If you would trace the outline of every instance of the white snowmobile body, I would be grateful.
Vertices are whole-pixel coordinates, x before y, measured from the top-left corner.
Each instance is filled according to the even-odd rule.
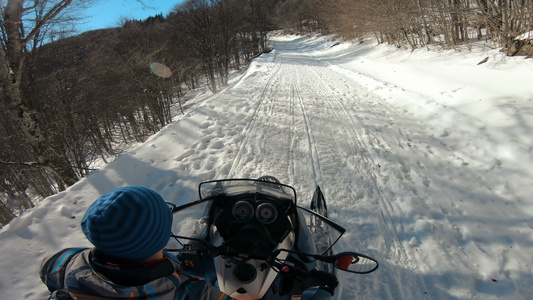
[[[318,186],[312,201],[311,210],[296,205],[296,193],[292,187],[281,184],[276,180],[231,179],[201,183],[199,188],[200,200],[178,207],[173,207],[173,213],[179,212],[179,216],[174,218],[173,237],[183,248],[169,250],[178,252],[189,274],[202,277],[211,282],[223,292],[237,299],[292,299],[292,295],[300,295],[306,287],[303,281],[294,280],[290,272],[286,274],[284,269],[298,268],[304,272],[315,269],[333,273],[332,261],[326,262],[317,260],[317,256],[332,254],[331,247],[344,234],[344,228],[324,217],[326,213],[325,201]],[[179,240],[183,238],[193,240],[185,244]],[[177,244],[169,244],[166,248],[174,248]]]
[[[261,299],[266,293],[278,275],[278,273],[266,265],[265,261],[261,260],[244,258],[224,257],[219,256],[214,258],[214,262],[217,275],[217,282],[219,289],[233,298],[241,300],[256,299]],[[295,242],[295,235],[292,231],[278,246],[279,249],[292,249]],[[218,233],[214,225],[211,230],[211,240],[215,246],[218,242],[222,245],[224,241]],[[281,252],[277,258],[283,260],[287,258],[288,252]]]

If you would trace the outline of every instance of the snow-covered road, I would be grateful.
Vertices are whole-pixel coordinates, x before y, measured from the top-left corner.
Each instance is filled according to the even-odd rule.
[[[533,62],[504,57],[496,51],[444,52],[406,52],[385,46],[334,44],[325,38],[272,37],[273,51],[258,58],[224,90],[213,96],[195,98],[186,113],[143,144],[139,145],[63,193],[47,199],[37,208],[26,213],[0,232],[0,250],[14,259],[0,261],[3,271],[22,265],[28,268],[11,275],[0,274],[0,287],[10,299],[40,299],[45,293],[36,275],[41,255],[61,247],[87,245],[78,224],[87,208],[97,196],[119,186],[136,184],[148,186],[160,192],[167,200],[180,204],[197,199],[196,188],[200,181],[228,178],[254,178],[264,175],[272,175],[297,189],[300,205],[308,206],[316,184],[320,185],[327,198],[330,218],[344,226],[347,230],[336,251],[355,250],[378,258],[381,268],[369,275],[342,274],[337,299],[525,299],[532,297],[533,231],[532,169],[533,87],[526,82],[533,74]],[[17,249],[22,248],[35,256],[25,260]],[[489,63],[478,67],[477,62],[489,55]]]
[[[410,92],[393,83],[379,80],[357,71],[357,64],[345,63],[331,45],[303,38],[273,40],[274,51],[257,59],[240,81],[220,94],[207,105],[214,119],[223,118],[221,124],[206,128],[208,137],[215,129],[220,140],[208,142],[221,147],[210,157],[204,150],[183,160],[184,169],[208,159],[221,165],[198,169],[197,175],[204,179],[227,177],[257,177],[268,173],[298,188],[301,205],[306,205],[316,184],[322,186],[329,201],[332,218],[345,226],[349,230],[341,248],[363,251],[379,257],[383,264],[379,272],[373,275],[344,279],[351,284],[343,290],[345,300],[357,295],[364,299],[376,296],[380,299],[461,298],[519,295],[528,290],[527,278],[532,279],[528,266],[522,266],[516,259],[523,253],[520,246],[531,247],[530,216],[525,213],[520,190],[514,191],[507,177],[512,170],[502,168],[502,160],[491,146],[521,148],[527,153],[512,151],[531,161],[530,149],[521,145],[499,145],[492,136],[508,137],[503,130],[516,131],[499,126],[488,128],[486,124],[456,107],[447,105],[439,98],[430,98],[423,90]],[[510,230],[509,226],[519,219],[526,232]],[[519,110],[507,102],[507,110]],[[352,54],[346,62],[354,62]],[[220,151],[224,152],[224,159],[220,160]],[[512,274],[507,268],[518,269]],[[443,90],[441,94],[455,92]]]

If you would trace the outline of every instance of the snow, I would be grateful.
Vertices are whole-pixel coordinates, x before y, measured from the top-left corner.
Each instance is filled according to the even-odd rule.
[[[80,230],[80,222],[86,209],[99,195],[125,185],[143,185],[157,190],[169,201],[179,205],[197,199],[197,184],[205,180],[239,177],[254,178],[269,174],[296,188],[301,206],[308,206],[315,186],[319,184],[325,193],[331,218],[348,229],[335,250],[340,251],[356,250],[380,260],[380,269],[369,275],[339,274],[341,283],[335,299],[529,299],[533,294],[533,184],[532,133],[533,125],[533,60],[520,57],[506,57],[496,50],[481,46],[468,49],[442,51],[422,49],[410,51],[385,45],[340,43],[317,37],[272,36],[273,51],[256,59],[247,70],[237,74],[226,89],[215,95],[204,93],[193,99],[185,115],[176,115],[174,122],[142,144],[138,145],[62,193],[46,199],[35,208],[27,211],[0,231],[0,287],[3,299],[46,299],[47,290],[38,277],[40,262],[45,255],[65,247],[90,245]]]
[[[529,32],[524,33],[515,38],[515,40],[525,40],[531,38],[533,34],[533,31],[529,31]]]

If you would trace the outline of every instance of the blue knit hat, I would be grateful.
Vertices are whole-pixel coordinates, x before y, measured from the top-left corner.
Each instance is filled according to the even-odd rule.
[[[117,189],[100,197],[90,206],[82,220],[81,227],[88,240],[99,250],[110,257],[129,262],[139,262],[149,258],[164,248],[169,240],[172,223],[172,212],[161,196],[156,192],[148,188],[139,186],[130,186]]]

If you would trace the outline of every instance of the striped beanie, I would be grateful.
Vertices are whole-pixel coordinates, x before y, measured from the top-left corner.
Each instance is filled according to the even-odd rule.
[[[169,240],[172,223],[172,212],[162,197],[156,192],[148,188],[139,186],[130,186],[117,189],[100,197],[90,206],[82,220],[81,227],[88,240],[99,250],[108,256],[124,262],[139,262],[149,258],[164,248]]]

